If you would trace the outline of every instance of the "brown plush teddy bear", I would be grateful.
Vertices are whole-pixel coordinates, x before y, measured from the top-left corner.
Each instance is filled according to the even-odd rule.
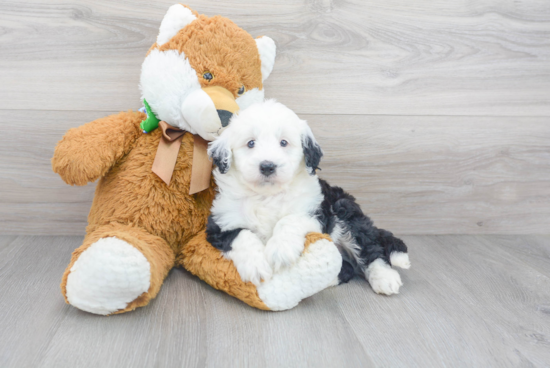
[[[157,295],[165,278],[172,267],[180,265],[218,289],[222,290],[257,308],[268,310],[290,309],[302,299],[336,283],[342,262],[339,252],[325,234],[309,234],[306,240],[306,249],[297,263],[256,285],[241,280],[233,264],[207,242],[204,229],[216,188],[210,177],[211,164],[205,159],[206,141],[214,140],[228,123],[232,113],[264,99],[263,82],[271,72],[275,57],[275,44],[269,37],[255,39],[228,19],[218,16],[208,18],[180,4],[171,7],[162,21],[156,43],[149,50],[142,67],[140,86],[147,113],[128,111],[102,118],[68,131],[56,147],[52,163],[53,169],[68,184],[81,186],[100,178],[89,215],[87,233],[82,245],[76,249],[62,279],[61,289],[67,303],[88,312],[106,315],[126,312],[145,305]]]

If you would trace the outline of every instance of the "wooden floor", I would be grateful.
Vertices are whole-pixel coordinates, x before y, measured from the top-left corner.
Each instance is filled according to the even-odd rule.
[[[56,143],[68,129],[109,114],[141,107],[138,84],[141,64],[156,36],[162,17],[175,0],[0,0],[0,173],[0,367],[369,367],[550,367],[550,236],[513,234],[549,234],[550,217],[550,0],[492,0],[470,1],[426,0],[254,0],[190,0],[185,2],[200,13],[226,16],[254,36],[269,35],[278,44],[274,71],[265,83],[266,96],[283,102],[308,121],[325,152],[321,176],[351,192],[377,224],[404,236],[411,249],[412,269],[401,273],[404,283],[401,294],[391,297],[376,296],[363,279],[317,294],[290,311],[278,313],[257,311],[210,287],[182,269],[173,270],[155,302],[134,312],[107,318],[84,313],[63,303],[58,284],[71,253],[81,242],[96,184],[71,188],[52,172],[50,161]],[[436,234],[480,234],[454,236]]]
[[[64,303],[58,285],[72,250],[80,244],[82,237],[0,236],[0,367],[306,367],[444,367],[548,367],[550,363],[550,236],[464,236],[404,236],[411,250],[412,269],[401,272],[404,284],[400,295],[389,297],[375,295],[364,280],[356,279],[345,285],[326,290],[304,301],[295,309],[279,313],[258,311],[210,287],[180,268],[172,271],[158,297],[147,307],[122,315],[103,317],[82,312]]]
[[[550,221],[550,0],[490,0],[468,1],[430,0],[231,0],[189,0],[184,2],[203,15],[225,15],[253,36],[268,35],[278,45],[275,66],[265,85],[266,97],[275,98],[307,119],[325,152],[322,175],[332,183],[350,191],[378,225],[402,234],[547,234]],[[0,234],[59,235],[83,235],[96,184],[71,188],[50,170],[54,146],[68,129],[116,112],[141,108],[139,87],[140,68],[148,48],[155,42],[161,20],[175,0],[0,0],[0,131],[0,205]]]

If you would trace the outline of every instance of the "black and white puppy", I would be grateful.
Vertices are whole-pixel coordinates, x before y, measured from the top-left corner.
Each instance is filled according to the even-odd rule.
[[[233,261],[243,281],[250,281],[257,285],[263,280],[269,279],[274,271],[290,266],[298,260],[304,249],[305,235],[310,232],[329,233],[343,258],[342,266],[338,279],[339,283],[347,282],[358,273],[366,278],[375,292],[389,295],[398,293],[402,283],[399,273],[390,266],[409,268],[410,264],[405,244],[389,232],[375,227],[370,219],[364,214],[352,196],[339,187],[333,187],[316,175],[322,152],[307,123],[285,106],[271,99],[252,106],[234,116],[229,126],[209,148],[209,153],[217,167],[214,173],[219,191],[213,203],[207,227],[207,239],[215,247],[224,252],[224,256]]]

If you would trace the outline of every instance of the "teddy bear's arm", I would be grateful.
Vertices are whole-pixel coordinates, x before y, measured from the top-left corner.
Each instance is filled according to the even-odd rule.
[[[145,113],[128,111],[98,119],[77,128],[70,129],[56,146],[52,162],[53,171],[59,174],[66,183],[73,185],[84,185],[101,177],[123,156],[129,152],[137,138],[142,133],[139,124],[146,117]]]
[[[274,274],[272,278],[263,282],[258,287],[250,282],[243,282],[233,262],[225,257],[221,256],[220,251],[209,244],[206,238],[206,233],[203,229],[183,247],[177,255],[176,264],[180,265],[213,287],[223,291],[239,299],[253,307],[265,310],[286,310],[294,307],[302,300],[330,286],[338,284],[338,275],[342,267],[342,258],[338,249],[327,234],[310,233],[306,236],[304,252],[297,262],[291,266]]]

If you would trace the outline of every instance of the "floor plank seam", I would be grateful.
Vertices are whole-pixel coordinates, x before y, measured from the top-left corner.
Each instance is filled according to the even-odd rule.
[[[524,114],[512,115],[509,114],[505,115],[479,114],[367,114],[369,113],[359,114],[354,113],[350,114],[344,112],[332,113],[303,113],[296,109],[296,114],[303,116],[343,116],[350,117],[357,116],[380,117],[427,117],[425,118],[434,117],[457,117],[474,118],[478,117],[489,118],[538,118],[538,119],[550,117],[550,115],[522,115]],[[75,109],[69,109],[65,110],[61,109],[5,109],[0,108],[0,111],[13,112],[26,112],[30,111],[37,112],[61,112],[96,113],[115,114],[122,111],[135,110],[141,108],[137,103],[135,109],[131,107],[125,109],[113,110],[89,110],[85,109],[81,110]],[[550,124],[550,119],[547,123]]]

